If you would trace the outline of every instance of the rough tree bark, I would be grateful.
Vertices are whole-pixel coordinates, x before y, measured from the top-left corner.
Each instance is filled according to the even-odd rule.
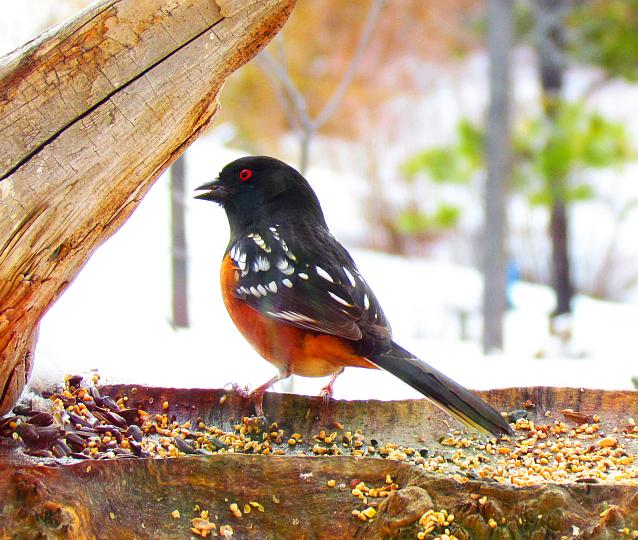
[[[489,0],[488,5],[488,47],[490,58],[490,99],[487,128],[486,156],[487,166],[487,176],[484,199],[485,216],[483,266],[484,272],[483,313],[483,350],[487,353],[502,349],[503,345],[503,318],[506,308],[506,231],[507,225],[506,202],[511,172],[510,99],[510,52],[512,47],[513,23],[513,8],[510,0]]]
[[[296,0],[200,0],[178,1],[146,0],[102,0],[63,25],[48,31],[0,61],[0,414],[8,411],[19,395],[29,375],[39,320],[80,270],[96,248],[125,221],[157,177],[208,126],[217,108],[216,97],[226,77],[256,54],[283,25]]]

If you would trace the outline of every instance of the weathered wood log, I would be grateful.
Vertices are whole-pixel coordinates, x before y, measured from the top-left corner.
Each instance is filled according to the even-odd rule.
[[[167,459],[87,460],[79,462],[37,465],[17,447],[0,446],[0,537],[95,538],[185,538],[200,510],[207,510],[218,528],[231,524],[235,538],[367,538],[378,539],[398,534],[403,538],[416,538],[419,518],[427,511],[445,509],[455,517],[449,528],[457,538],[468,540],[498,539],[629,538],[638,528],[638,488],[628,483],[545,483],[519,488],[479,479],[460,482],[449,475],[427,472],[407,462],[371,457],[308,457],[312,436],[322,431],[362,429],[366,439],[424,448],[435,454],[445,448],[437,440],[448,431],[445,415],[425,400],[390,402],[368,401],[334,401],[326,408],[318,398],[267,393],[264,413],[288,433],[299,432],[305,442],[290,447],[286,456],[224,454]],[[492,391],[481,395],[499,409],[513,410],[530,400],[536,405],[528,414],[539,424],[565,419],[559,411],[570,408],[587,415],[600,415],[602,429],[608,433],[638,414],[637,392],[615,392],[573,389],[525,388]],[[230,430],[251,407],[235,394],[220,404],[221,390],[184,390],[119,386],[102,389],[102,395],[124,396],[147,411],[161,413],[163,401],[170,401],[170,413],[181,421],[201,417],[203,421]],[[352,488],[360,482],[377,487],[387,485],[386,474],[400,487],[380,503],[373,521],[360,519],[351,512],[368,506],[352,495]],[[251,502],[263,505],[263,513],[256,508],[236,518],[228,508],[234,501],[241,509]],[[638,440],[619,434],[628,456],[638,452]],[[344,428],[334,428],[337,420]]]
[[[102,0],[71,21],[44,34],[0,60],[0,414],[9,410],[19,395],[29,375],[39,319],[66,288],[98,246],[124,222],[156,179],[209,124],[217,108],[216,96],[228,75],[255,55],[282,26],[296,0]]]

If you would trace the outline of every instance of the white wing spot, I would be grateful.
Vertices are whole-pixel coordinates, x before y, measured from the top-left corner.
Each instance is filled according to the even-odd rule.
[[[253,286],[251,286],[249,290],[250,290],[251,294],[258,298],[261,297],[261,293]]]
[[[364,294],[364,306],[366,310],[368,310],[370,306],[370,302],[367,294],[368,293]]]
[[[343,269],[348,279],[353,287],[356,287],[356,282],[354,277],[347,267],[344,266]]]
[[[273,293],[277,293],[277,286],[275,282],[276,281],[271,281],[267,286],[268,289]]]
[[[270,264],[269,260],[265,257],[261,256],[258,256],[256,260],[258,267],[259,270],[264,271],[268,271],[270,268]]]
[[[331,277],[329,273],[319,266],[316,266],[316,269],[319,276],[323,278],[332,283],[334,283],[334,281],[332,277]]]
[[[264,286],[260,284],[257,287],[258,291],[264,296],[265,296],[269,293],[268,292]]]
[[[301,279],[308,280],[308,275],[305,273],[300,273],[298,274]]]
[[[347,302],[347,301],[333,293],[329,291],[328,292],[328,293],[334,300],[347,307],[354,307],[353,305]]]
[[[288,261],[284,259],[279,259],[276,264],[278,269],[284,274],[286,275],[290,275],[294,273],[294,266],[290,265]]]
[[[282,281],[282,282],[286,287],[291,288],[292,288],[293,285],[292,282],[288,279],[287,278]]]

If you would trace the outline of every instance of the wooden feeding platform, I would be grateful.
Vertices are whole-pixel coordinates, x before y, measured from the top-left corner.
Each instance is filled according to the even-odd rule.
[[[638,417],[637,392],[542,388],[506,389],[480,393],[499,410],[508,411],[517,428],[511,440],[492,441],[470,434],[425,400],[385,401],[335,401],[325,404],[320,398],[272,393],[265,395],[265,419],[251,418],[252,406],[234,392],[119,385],[98,388],[66,385],[66,391],[20,406],[0,424],[0,538],[195,538],[203,536],[237,538],[433,538],[483,539],[638,538],[638,470],[634,463],[638,432],[631,417]],[[72,443],[74,433],[99,444],[83,447]],[[52,420],[36,411],[49,411]],[[67,451],[57,442],[66,441]]]

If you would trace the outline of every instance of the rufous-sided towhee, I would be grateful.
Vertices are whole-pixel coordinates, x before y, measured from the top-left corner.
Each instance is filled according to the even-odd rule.
[[[497,436],[512,433],[509,425],[498,412],[472,393],[393,342],[390,326],[374,294],[361,275],[348,251],[332,236],[325,221],[319,201],[306,179],[292,167],[272,157],[244,157],[225,166],[217,179],[196,189],[205,191],[196,198],[218,202],[225,210],[230,224],[230,240],[221,265],[221,284],[224,303],[237,328],[258,352],[278,369],[279,374],[250,393],[258,415],[262,414],[263,393],[276,382],[295,374],[310,377],[332,376],[330,383],[321,393],[330,397],[335,378],[348,366],[384,369],[414,388],[469,427]]]

